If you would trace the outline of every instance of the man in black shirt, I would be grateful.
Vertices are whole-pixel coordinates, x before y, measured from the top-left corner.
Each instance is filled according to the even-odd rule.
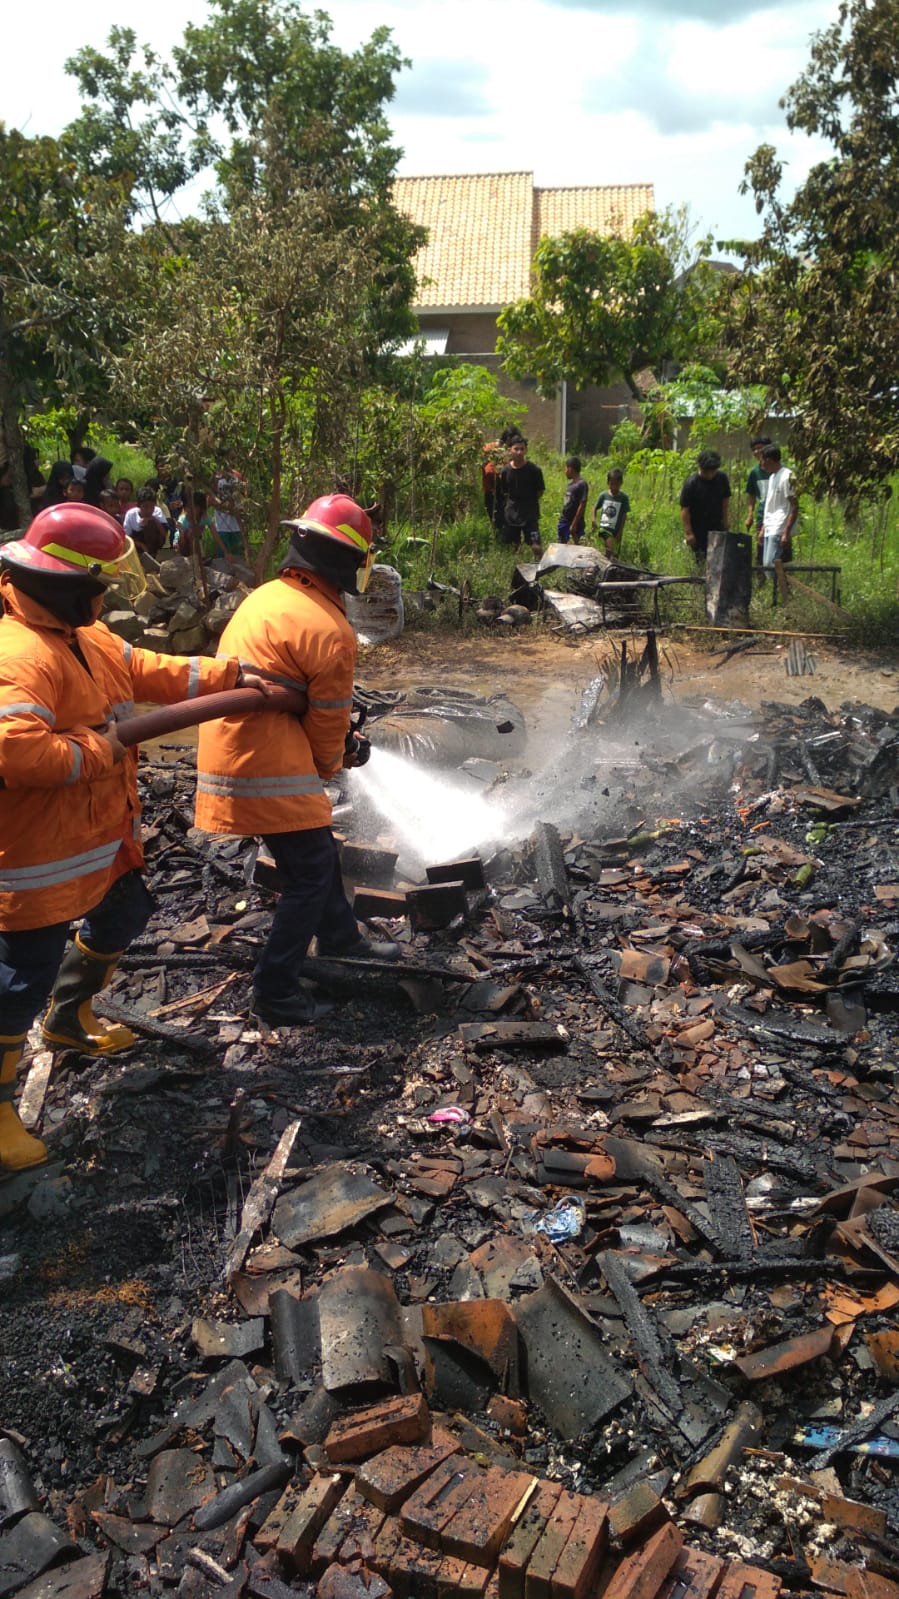
[[[527,441],[519,438],[510,444],[509,461],[500,474],[499,488],[502,499],[503,519],[499,531],[502,545],[520,545],[522,537],[532,545],[536,559],[540,554],[539,523],[540,499],[546,489],[542,469],[527,460]]]
[[[693,550],[698,563],[706,559],[709,532],[729,530],[730,485],[727,475],[720,470],[721,458],[716,450],[704,450],[697,457],[698,470],[685,481],[680,496],[681,518],[687,545]]]

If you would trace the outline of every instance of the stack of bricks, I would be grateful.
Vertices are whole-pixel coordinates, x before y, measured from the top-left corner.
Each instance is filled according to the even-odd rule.
[[[327,1461],[306,1486],[289,1486],[255,1538],[256,1549],[287,1573],[317,1581],[320,1599],[452,1599],[741,1599],[777,1599],[781,1581],[761,1568],[728,1562],[684,1545],[683,1536],[657,1501],[663,1522],[648,1533],[646,1515],[615,1516],[598,1496],[574,1493],[508,1465],[481,1465],[463,1453],[452,1434],[431,1423],[421,1396],[389,1401],[341,1420],[324,1443]]]

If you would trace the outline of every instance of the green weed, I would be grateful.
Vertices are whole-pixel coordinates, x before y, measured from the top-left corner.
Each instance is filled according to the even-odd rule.
[[[794,589],[786,603],[778,596],[775,606],[772,583],[756,581],[750,619],[757,627],[825,633],[843,632],[860,644],[882,645],[899,643],[899,477],[895,495],[878,505],[867,505],[851,524],[838,503],[802,498],[793,551],[796,564],[838,565],[837,598],[844,617],[830,609],[830,575],[797,573],[800,582],[822,594],[819,600]],[[384,557],[398,567],[408,588],[423,589],[429,578],[458,587],[467,579],[475,596],[506,595],[517,552],[500,547],[482,509],[443,525],[427,527],[402,524],[392,529],[392,542]],[[697,569],[692,553],[684,543],[678,502],[682,483],[696,465],[693,451],[638,451],[625,469],[624,487],[632,503],[621,550],[622,561],[647,570],[673,575],[692,575]],[[564,492],[564,457],[535,444],[529,454],[542,468],[548,485],[541,516],[544,545],[552,540]],[[687,586],[664,591],[661,599],[663,620],[701,622],[703,615],[702,590]],[[723,461],[732,485],[731,527],[742,532],[748,505],[744,486],[752,460],[747,450],[746,458]],[[610,469],[621,464],[617,455],[582,456],[582,471],[590,486],[590,512]],[[523,547],[519,558],[527,560],[530,553]]]

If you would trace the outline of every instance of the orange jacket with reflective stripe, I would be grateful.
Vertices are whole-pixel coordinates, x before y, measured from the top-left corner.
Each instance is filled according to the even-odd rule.
[[[340,770],[350,718],[357,647],[339,592],[316,574],[292,570],[261,586],[244,600],[222,634],[220,649],[277,682],[307,691],[308,711],[302,718],[276,713],[254,713],[253,717],[220,719],[199,729],[196,825],[210,832],[254,835],[328,826],[332,810],[322,782]]]
[[[6,572],[0,579],[4,615],[0,621],[0,888],[0,929],[7,931],[42,927],[79,917],[95,907],[119,875],[143,861],[139,840],[136,748],[115,766],[108,743],[94,729],[134,713],[134,700],[167,703],[234,686],[239,671],[236,661],[170,657],[135,648],[110,632],[102,622],[74,630],[13,587]],[[76,642],[87,668],[72,650]]]

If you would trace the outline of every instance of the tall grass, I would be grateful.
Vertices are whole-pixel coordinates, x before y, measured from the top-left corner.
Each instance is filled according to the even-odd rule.
[[[794,544],[795,563],[839,566],[838,601],[846,617],[837,616],[824,602],[794,591],[789,600],[772,609],[770,584],[756,588],[751,615],[755,627],[845,633],[856,643],[899,646],[899,477],[892,498],[863,508],[855,522],[850,522],[837,502],[802,496]],[[624,562],[659,573],[689,576],[697,571],[693,555],[684,543],[678,502],[682,482],[696,466],[692,452],[651,452],[628,463],[607,455],[582,456],[582,472],[590,485],[590,511],[613,465],[623,466],[625,488],[631,503],[620,554]],[[408,588],[423,589],[429,578],[459,588],[467,579],[475,596],[506,595],[517,552],[499,545],[482,509],[441,527],[396,525],[386,558],[399,568]],[[552,541],[565,487],[564,457],[536,445],[530,456],[542,467],[548,488],[542,505],[541,528],[544,544]],[[732,486],[731,527],[742,532],[748,506],[745,485],[752,458],[723,461]],[[663,593],[663,617],[667,620],[702,620],[701,589],[671,589]],[[823,575],[800,574],[800,581],[830,598],[830,579]],[[519,558],[530,559],[525,546]]]

